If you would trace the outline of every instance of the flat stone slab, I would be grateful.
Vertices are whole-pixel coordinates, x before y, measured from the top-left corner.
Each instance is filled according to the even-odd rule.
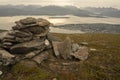
[[[89,49],[86,47],[80,47],[80,48],[77,52],[70,54],[73,56],[77,59],[82,60],[83,61],[87,59],[89,54],[88,51],[89,53]]]
[[[22,54],[31,52],[35,50],[39,50],[43,49],[41,50],[45,49],[45,42],[43,42],[45,41],[41,42],[38,40],[32,40],[32,41],[21,43],[15,45],[10,48],[11,53],[21,54],[24,53]]]
[[[46,51],[42,52],[38,55],[36,56],[31,60],[33,60],[39,64],[43,61],[47,59],[48,59],[49,53]]]
[[[71,49],[72,45],[71,40],[68,36],[63,42],[55,42],[57,41],[52,42],[54,51],[56,56],[60,56],[61,57],[64,59],[71,59],[71,55],[72,51]]]

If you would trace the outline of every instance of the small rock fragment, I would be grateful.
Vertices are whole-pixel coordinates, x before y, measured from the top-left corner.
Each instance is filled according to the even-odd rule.
[[[39,42],[39,40],[35,40],[31,41],[18,44],[15,45],[10,48],[10,50],[12,53],[21,54],[28,53],[35,50],[44,50],[46,46],[45,47],[44,42]]]
[[[88,43],[86,42],[81,42],[81,45],[86,46],[88,46]]]
[[[37,62],[39,64],[43,61],[47,59],[49,55],[50,54],[46,51],[43,52],[33,58],[33,60]]]
[[[81,47],[77,44],[72,44],[72,51],[73,53],[78,51],[80,48]]]
[[[60,55],[58,48],[58,45],[62,42],[52,41],[52,44],[54,52],[56,57],[59,57]]]
[[[0,77],[3,73],[2,70],[1,72],[0,70]]]

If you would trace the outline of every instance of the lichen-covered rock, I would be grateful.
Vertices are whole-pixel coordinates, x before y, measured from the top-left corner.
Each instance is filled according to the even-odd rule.
[[[26,19],[21,19],[20,22],[25,25],[30,24],[35,24],[36,23],[36,19],[31,17],[27,17]]]
[[[64,59],[71,59],[71,57],[72,49],[71,51],[72,44],[71,40],[68,36],[63,42],[55,42],[57,41],[52,42],[53,48],[56,56],[59,56],[63,58]]]
[[[45,47],[45,42],[43,42],[45,41],[41,42],[38,40],[34,40],[32,41],[26,42],[17,44],[11,47],[10,49],[11,53],[21,54],[28,53],[35,50],[44,50],[46,46]]]
[[[58,47],[59,51],[60,54],[63,59],[71,59],[71,54],[72,52],[71,47],[72,45],[71,40],[68,36]]]
[[[72,54],[71,55],[75,57],[75,58],[83,61],[87,59],[89,54],[88,51],[89,53],[89,49],[86,47],[80,47],[80,49],[76,52]]]
[[[6,30],[5,32],[1,32],[0,35],[0,41],[2,41],[2,40],[6,35],[8,32]]]
[[[47,51],[43,51],[45,52],[42,52],[38,55],[33,58],[32,60],[36,61],[39,65],[42,61],[43,61],[47,59],[48,59],[49,53]]]
[[[77,44],[76,43],[72,44],[72,51],[73,53],[78,51],[80,48],[81,47]]]
[[[55,56],[57,57],[61,56],[60,55],[58,47],[60,43],[61,45],[61,42],[53,41],[52,40],[52,44]]]
[[[29,59],[34,57],[40,53],[41,53],[42,50],[35,50],[37,51],[33,51],[31,52],[26,54],[24,58],[25,58]]]

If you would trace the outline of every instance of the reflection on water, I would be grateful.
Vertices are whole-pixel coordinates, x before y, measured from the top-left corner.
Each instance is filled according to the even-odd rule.
[[[50,32],[59,33],[67,33],[65,34],[70,33],[68,34],[77,33],[85,33],[79,30],[71,30],[63,29],[52,27],[50,27]]]
[[[59,25],[67,22],[67,19],[48,19],[50,22],[56,25]]]
[[[15,25],[14,22],[20,19],[27,17],[43,18],[44,18],[48,20],[55,25],[59,25],[70,24],[84,24],[87,23],[85,24],[90,23],[103,23],[116,24],[120,24],[120,18],[99,18],[85,17],[79,17],[70,15],[64,16],[66,17],[70,17],[68,18],[59,18],[61,17],[55,18],[51,18],[51,16],[45,16],[47,15],[42,16],[19,16],[5,17],[0,17],[0,29],[8,29],[8,30],[12,28],[10,27]],[[51,28],[52,30],[50,31],[54,32],[58,31],[57,32],[59,31],[60,33],[61,29],[55,28]],[[80,31],[75,31],[71,30],[73,31],[67,30],[67,31],[62,29],[63,32],[78,32]]]

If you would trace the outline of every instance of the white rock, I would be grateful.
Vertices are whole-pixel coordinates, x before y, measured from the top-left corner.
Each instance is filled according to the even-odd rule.
[[[90,48],[90,51],[96,51],[98,50],[94,48]]]
[[[50,43],[46,38],[45,43],[45,45],[48,46],[50,45]]]
[[[0,71],[0,75],[4,74],[2,73],[4,72]]]

